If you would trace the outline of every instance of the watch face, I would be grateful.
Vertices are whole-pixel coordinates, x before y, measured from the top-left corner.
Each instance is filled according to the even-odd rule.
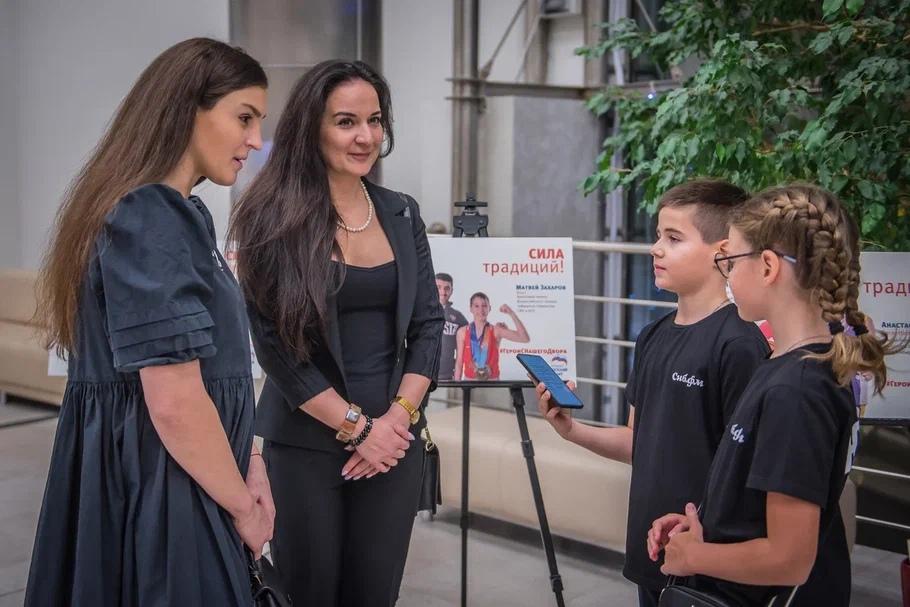
[[[352,422],[356,422],[359,420],[360,414],[353,410],[349,409],[345,417],[346,421]]]

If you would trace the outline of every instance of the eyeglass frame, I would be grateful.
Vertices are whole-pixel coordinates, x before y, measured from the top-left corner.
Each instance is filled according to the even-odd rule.
[[[714,264],[724,279],[728,279],[734,264],[729,264],[726,274],[719,263],[726,261],[731,261],[740,258],[749,257],[759,255],[766,251],[770,251],[785,260],[795,265],[798,260],[794,257],[770,248],[766,248],[739,254],[725,256],[721,256],[719,252],[715,253],[714,260]]]

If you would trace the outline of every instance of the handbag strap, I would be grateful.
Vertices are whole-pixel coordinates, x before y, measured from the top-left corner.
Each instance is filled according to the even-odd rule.
[[[796,584],[792,589],[783,607],[790,607],[796,593],[800,586]],[[666,588],[677,584],[678,577],[672,575],[668,577]],[[767,605],[767,607],[774,607],[778,596],[774,596]],[[703,503],[697,507],[697,514],[700,518]],[[824,535],[828,535],[826,530]]]

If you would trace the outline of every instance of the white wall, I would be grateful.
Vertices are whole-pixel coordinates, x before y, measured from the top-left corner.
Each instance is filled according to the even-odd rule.
[[[453,52],[453,0],[387,0],[382,3],[382,70],[391,87],[395,122],[396,148],[392,155],[383,161],[383,181],[385,185],[414,195],[420,203],[426,224],[438,221],[448,226],[450,222],[452,122],[451,83]],[[579,18],[554,19],[551,32],[548,84],[582,85],[584,78],[584,60],[573,55],[574,49],[583,44],[583,20]],[[485,0],[480,2],[479,65],[483,66],[490,58],[521,0]],[[525,41],[525,17],[522,13],[509,35],[493,66],[489,80],[513,82],[518,74]],[[496,192],[485,191],[480,184],[479,199],[488,199]],[[484,128],[482,116],[480,129]]]
[[[20,220],[17,183],[18,177],[18,124],[15,111],[17,88],[17,35],[15,5],[13,0],[0,0],[0,267],[18,267],[21,263],[21,249],[19,236]]]
[[[382,161],[382,181],[386,186],[413,195],[421,205],[425,222],[441,221],[448,225],[451,184],[452,109],[445,97],[451,94],[451,84],[444,79],[452,75],[452,0],[429,1],[423,0],[389,0],[382,3],[382,70],[391,87],[396,146],[392,154]]]
[[[0,18],[12,13],[13,19],[3,27],[12,27],[19,34],[15,46],[14,103],[4,94],[0,99],[0,115],[12,113],[19,126],[16,138],[18,219],[20,256],[18,260],[4,248],[0,265],[38,266],[63,192],[100,137],[117,106],[143,68],[166,47],[192,36],[209,36],[227,41],[229,32],[229,0],[156,0],[81,0],[77,3],[49,0],[2,0]],[[223,231],[229,207],[228,189],[211,186],[203,194],[214,214],[219,231]],[[3,223],[14,215],[4,204]]]
[[[157,0],[82,0],[73,3],[56,0],[0,0],[0,201],[0,266],[37,267],[45,248],[48,231],[65,188],[100,137],[117,106],[141,70],[163,49],[182,39],[202,34],[226,40],[229,33],[229,0]],[[452,103],[445,98],[451,94],[453,11],[452,0],[388,0],[382,3],[383,71],[392,88],[397,140],[396,151],[383,162],[383,180],[388,186],[411,193],[421,202],[428,224],[436,220],[448,225],[451,199]],[[570,55],[582,38],[580,21],[565,19],[551,33],[550,83],[579,84],[583,77],[580,60]],[[480,64],[489,58],[521,0],[481,1]],[[525,35],[523,15],[509,36],[493,68],[490,80],[513,81],[518,70]],[[230,202],[227,189],[207,184],[198,191],[212,210],[220,235],[225,231]],[[275,117],[281,108],[270,108]],[[481,198],[493,194],[479,191]]]

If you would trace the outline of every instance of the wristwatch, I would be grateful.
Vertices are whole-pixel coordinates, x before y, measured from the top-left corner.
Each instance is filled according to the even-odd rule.
[[[351,441],[357,424],[361,416],[362,412],[361,408],[355,404],[350,403],[344,419],[340,428],[337,433],[335,438],[343,443],[347,443]]]
[[[400,405],[408,412],[410,424],[413,425],[419,421],[420,417],[420,413],[419,408],[415,407],[408,399],[398,394],[391,403]]]

